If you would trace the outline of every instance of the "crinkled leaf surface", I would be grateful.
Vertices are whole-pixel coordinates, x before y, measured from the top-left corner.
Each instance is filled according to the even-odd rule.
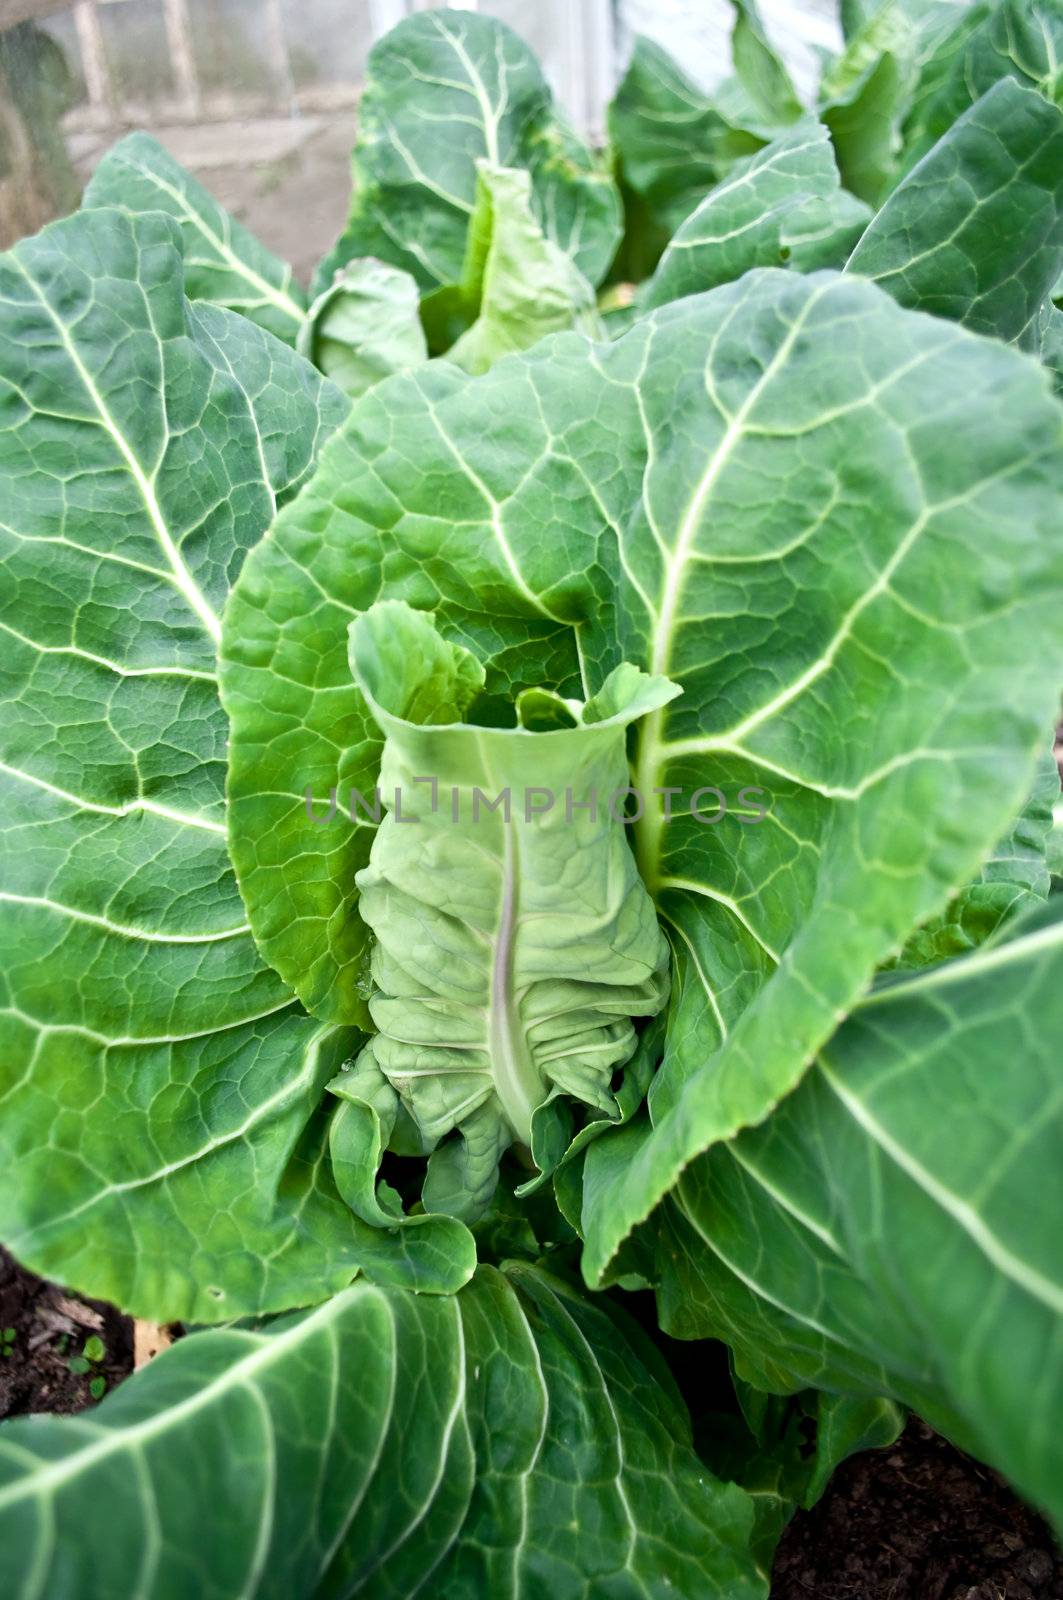
[[[1063,1526],[1063,1280],[1059,1247],[1063,1218],[1060,1040],[1063,1035],[1063,924],[1058,906],[1020,924],[1012,940],[880,988],[851,1015],[802,1084],[765,1125],[709,1152],[689,1168],[668,1205],[658,1257],[665,1271],[660,1304],[666,1326],[685,1337],[722,1336],[738,1351],[739,1365],[767,1387],[812,1383],[835,1392],[894,1395],[995,1466]]]
[[[1060,411],[1034,361],[954,325],[908,312],[856,275],[758,273],[653,313],[610,347],[562,334],[472,380],[441,367],[390,380],[360,401],[305,489],[249,560],[228,610],[224,686],[232,718],[233,846],[250,914],[268,956],[322,1016],[349,1019],[363,1003],[365,931],[356,914],[355,872],[367,859],[371,827],[309,821],[302,795],[375,783],[381,747],[346,666],[347,624],[383,594],[434,611],[441,630],[485,663],[488,697],[535,685],[592,693],[622,659],[680,683],[683,696],[641,722],[633,777],[638,790],[680,789],[666,822],[663,797],[636,827],[640,865],[673,945],[673,991],[664,1064],[650,1092],[654,1124],[597,1140],[587,1162],[623,1137],[627,1153],[588,1234],[585,1268],[594,1280],[699,1149],[761,1119],[791,1087],[881,962],[970,878],[1024,803],[1063,667],[1058,611],[1063,554],[1054,535],[1062,472]],[[746,787],[759,788],[768,815],[752,826],[736,801]],[[715,826],[716,800],[688,801],[712,784],[732,803]]]
[[[244,318],[183,298],[179,230],[168,217],[103,209],[78,213],[0,258],[0,478],[2,482],[3,788],[0,882],[3,987],[0,1236],[29,1266],[152,1317],[206,1320],[308,1302],[351,1276],[348,1219],[303,1133],[325,1083],[354,1041],[311,1021],[257,953],[227,856],[224,793],[227,729],[214,678],[221,607],[243,557],[309,470],[319,444],[343,417],[347,402],[292,352]]]
[[[537,1155],[536,1113],[557,1099],[619,1119],[611,1083],[637,1046],[632,1018],[656,1015],[667,997],[668,948],[628,846],[622,819],[628,779],[625,742],[628,727],[679,692],[669,682],[621,665],[587,706],[556,702],[569,725],[537,728],[543,695],[524,696],[516,728],[485,727],[465,718],[483,684],[483,667],[468,651],[444,641],[425,615],[395,601],[374,605],[350,629],[351,669],[386,740],[380,774],[388,808],[358,881],[360,913],[374,932],[372,1017],[378,1029],[360,1057],[351,1079],[368,1080],[370,1105],[391,1086],[431,1152],[423,1198],[427,1209],[473,1218],[485,1209],[497,1181],[499,1156],[513,1143]]]
[[[639,295],[639,304],[648,309],[738,278],[754,266],[783,266],[789,257],[791,234],[801,238],[800,266],[806,266],[812,237],[828,229],[836,235],[837,213],[832,209],[841,188],[826,126],[807,117],[753,156],[736,165],[726,180],[711,191],[675,233],[652,277]],[[844,243],[856,237],[851,223],[839,242],[839,258],[830,264],[842,266],[848,253]],[[855,201],[856,215],[870,215]]]
[[[576,327],[591,336],[600,335],[593,288],[573,260],[543,230],[533,212],[531,175],[519,169],[494,168],[478,162],[476,203],[470,224],[465,267],[459,293],[475,310],[475,320],[447,351],[447,357],[471,373],[485,372],[502,355],[529,348],[547,334]]]
[[[85,191],[83,207],[121,206],[135,213],[161,211],[173,218],[182,231],[185,293],[193,300],[202,300],[237,311],[290,345],[294,345],[304,320],[306,302],[304,292],[293,279],[292,268],[273,255],[150,135],[137,131],[115,144],[100,161]]]
[[[355,397],[394,372],[403,371],[428,358],[428,348],[420,318],[418,286],[409,273],[370,258],[351,261],[336,273],[336,281],[324,290],[309,309],[297,341],[297,348],[348,395]]]
[[[747,1549],[755,1513],[750,1495],[713,1477],[691,1448],[689,1417],[634,1329],[538,1269],[512,1265],[502,1273],[484,1266],[462,1294],[442,1299],[355,1285],[314,1310],[264,1326],[194,1334],[160,1356],[94,1411],[73,1419],[29,1418],[0,1427],[0,1575],[10,1600],[111,1600],[118,1594],[165,1600],[196,1594],[206,1600],[329,1600],[364,1595],[402,1599],[433,1592],[455,1600],[550,1595],[569,1600],[608,1595],[764,1600],[768,1584]],[[224,1503],[226,1515],[203,1517],[203,1506]]]
[[[424,291],[460,281],[475,198],[477,159],[495,166],[526,168],[531,173],[533,206],[545,233],[569,255],[592,284],[603,278],[620,238],[620,199],[606,167],[575,134],[557,110],[537,60],[516,34],[492,17],[456,9],[411,16],[390,31],[370,52],[359,110],[359,130],[353,157],[354,189],[347,229],[319,270],[316,289],[327,287],[333,268],[359,256],[372,255],[410,272]]]
[[[891,194],[855,248],[846,268],[876,280],[904,305],[960,321],[977,330],[1028,345],[1040,340],[1042,307],[1049,301],[1063,261],[1063,112],[1033,90],[1007,77],[994,84],[951,128]]]

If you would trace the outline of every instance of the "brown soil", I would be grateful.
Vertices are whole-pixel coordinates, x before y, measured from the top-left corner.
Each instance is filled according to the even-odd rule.
[[[1063,1562],[1043,1521],[1012,1494],[998,1476],[951,1446],[915,1418],[894,1447],[853,1457],[837,1471],[823,1500],[812,1511],[799,1513],[785,1532],[775,1559],[771,1600],[1063,1600]]]
[[[72,1414],[96,1403],[91,1386],[103,1378],[107,1391],[128,1375],[133,1365],[132,1322],[109,1305],[77,1296],[22,1270],[5,1251],[0,1250],[0,1418],[34,1412]],[[95,1336],[103,1341],[104,1353],[100,1359],[88,1362],[88,1371],[76,1370],[83,1363],[86,1342]]]

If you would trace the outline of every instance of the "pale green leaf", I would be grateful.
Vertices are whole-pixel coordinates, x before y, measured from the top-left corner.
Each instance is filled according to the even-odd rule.
[[[337,272],[335,281],[319,295],[307,313],[296,347],[347,394],[354,398],[393,372],[407,370],[428,358],[428,348],[420,319],[418,286],[411,276],[402,270],[369,258],[352,261]]]
[[[667,997],[667,946],[629,850],[617,801],[628,787],[625,736],[630,725],[676,695],[673,685],[620,666],[591,703],[563,708],[570,725],[540,730],[479,726],[466,715],[483,684],[483,667],[469,652],[442,639],[429,618],[399,603],[382,601],[351,625],[351,668],[385,740],[379,780],[389,807],[357,882],[360,913],[375,935],[370,1010],[378,1031],[360,1056],[354,1076],[370,1082],[369,1098],[379,1099],[390,1083],[431,1154],[424,1191],[425,1208],[474,1219],[495,1190],[500,1155],[513,1143],[536,1155],[534,1114],[559,1095],[619,1119],[610,1082],[637,1046],[632,1018],[655,1015]]]
[[[786,67],[767,37],[754,0],[732,0],[736,13],[731,40],[732,59],[737,77],[756,108],[761,119],[768,123],[785,124],[796,120],[802,115],[802,107]]]
[[[571,258],[545,234],[533,214],[530,174],[519,169],[493,168],[479,162],[476,201],[469,231],[466,261],[459,295],[474,311],[475,319],[446,352],[448,359],[472,373],[484,372],[502,355],[529,348],[547,334],[575,327],[593,337],[601,334],[592,287]]]
[[[824,72],[819,91],[819,114],[830,129],[843,183],[854,195],[873,205],[878,204],[889,186],[901,148],[901,128],[917,78],[917,33],[900,0],[885,0],[847,41],[844,50]]]

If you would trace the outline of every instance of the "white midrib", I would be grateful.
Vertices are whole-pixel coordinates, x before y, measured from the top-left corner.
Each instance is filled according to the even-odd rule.
[[[189,223],[203,236],[237,275],[241,276],[267,300],[293,319],[297,326],[301,326],[306,314],[291,296],[270,283],[234,252],[225,239],[209,228],[202,216],[190,206],[185,195],[155,172],[126,156],[121,161],[171,197]]]
[[[704,509],[737,444],[743,436],[748,418],[766,388],[788,357],[811,311],[826,290],[820,290],[809,297],[775,354],[730,421],[689,502],[671,554],[667,557],[650,668],[651,674],[666,676],[670,670],[678,610],[691,551],[697,538]],[[658,884],[661,839],[664,823],[662,805],[650,806],[649,797],[655,789],[664,747],[664,706],[650,713],[641,724],[634,787],[643,798],[643,815],[635,826],[637,856],[642,876],[652,894]]]
[[[972,1204],[946,1186],[889,1132],[860,1097],[851,1090],[837,1071],[821,1056],[817,1062],[817,1071],[865,1134],[943,1211],[952,1218],[993,1266],[1025,1293],[1045,1306],[1055,1317],[1063,1316],[1063,1284],[1050,1278],[1016,1254],[989,1226]]]
[[[97,410],[101,424],[112,439],[128,470],[142,499],[154,532],[169,566],[173,583],[198,618],[214,643],[220,643],[221,631],[219,619],[194,581],[171,535],[161,511],[152,481],[144,471],[114,419],[62,321],[55,312],[34,280],[16,256],[11,256],[12,261],[56,330],[65,350]]]
[[[379,1293],[363,1284],[338,1294],[284,1333],[270,1336],[247,1333],[245,1337],[265,1340],[261,1347],[237,1362],[188,1398],[139,1423],[107,1430],[106,1436],[39,1471],[27,1474],[0,1491],[0,1510],[57,1489],[112,1454],[143,1445],[210,1405],[230,1390],[247,1386],[261,1370],[268,1368],[313,1332],[317,1324],[326,1324],[345,1311],[355,1297]]]
[[[440,20],[436,19],[439,30],[451,45],[468,74],[472,92],[478,103],[483,117],[487,160],[494,166],[500,165],[500,154],[498,142],[498,124],[499,114],[491,104],[485,85],[465,47],[459,35],[451,34]]]
[[[530,1054],[514,992],[513,973],[520,887],[519,855],[514,842],[512,822],[504,822],[501,897],[498,924],[494,938],[490,993],[489,1040],[492,1073],[499,1101],[518,1142],[530,1148],[532,1114],[542,1100],[541,1081]]]

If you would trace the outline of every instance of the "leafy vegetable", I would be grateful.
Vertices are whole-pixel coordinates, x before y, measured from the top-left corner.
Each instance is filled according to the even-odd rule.
[[[106,1600],[135,1583],[143,1594],[201,1593],[227,1597],[412,1596],[433,1590],[466,1599],[547,1591],[560,1596],[620,1593],[697,1595],[722,1600],[763,1600],[768,1588],[748,1549],[755,1503],[742,1489],[715,1480],[691,1448],[689,1420],[671,1383],[633,1329],[542,1271],[512,1264],[503,1273],[484,1266],[460,1296],[441,1299],[354,1285],[310,1312],[264,1325],[204,1333],[177,1343],[107,1399],[91,1419],[20,1419],[0,1432],[0,1576],[12,1600],[43,1592],[58,1600]],[[223,1520],[202,1515],[221,1497],[230,1512]]]
[[[624,836],[622,807],[628,784],[625,744],[626,727],[675,696],[675,687],[624,665],[613,670],[593,699],[581,707],[525,691],[517,705],[520,727],[494,728],[463,721],[484,684],[484,668],[469,652],[442,639],[429,620],[399,602],[381,602],[351,624],[351,669],[385,738],[380,780],[390,804],[358,881],[361,914],[374,933],[372,1018],[377,1028],[342,1093],[378,1104],[392,1086],[392,1123],[400,1102],[430,1158],[424,1192],[426,1209],[475,1218],[492,1198],[500,1155],[514,1142],[546,1164],[540,1148],[559,1094],[617,1118],[610,1079],[636,1047],[632,1017],[654,1015],[667,999],[667,947]]]
[[[227,731],[213,676],[222,605],[245,552],[305,477],[319,443],[344,416],[345,400],[289,350],[240,316],[182,298],[180,232],[166,216],[99,209],[56,224],[0,260],[2,407],[4,699],[0,857],[4,986],[1,1234],[27,1264],[155,1318],[208,1320],[304,1303],[348,1280],[355,1260],[348,1216],[304,1129],[355,1036],[313,1023],[257,953],[227,858],[223,791]]]
[[[826,265],[842,267],[871,212],[849,197],[843,197],[826,127],[808,117],[753,156],[735,166],[728,178],[707,196],[671,239],[652,278],[638,297],[643,310],[732,280],[753,267],[789,264],[801,271]]]
[[[844,50],[825,70],[819,88],[819,113],[831,133],[844,186],[859,198],[873,205],[881,201],[892,179],[901,144],[901,127],[916,81],[915,63],[917,32],[901,0],[884,0],[847,40]]]
[[[1053,809],[1060,796],[1060,777],[1053,754],[1047,747],[1039,764],[1034,786],[1026,806],[990,855],[973,882],[965,886],[939,915],[912,933],[893,965],[918,969],[974,949],[996,934],[1008,919],[1020,912],[1031,911],[1047,898],[1050,888],[1048,852],[1053,823]]]
[[[359,135],[354,154],[354,190],[347,229],[318,274],[317,289],[326,287],[333,269],[359,256],[373,256],[410,272],[422,290],[460,283],[475,200],[477,159],[495,167],[519,167],[530,172],[532,209],[548,238],[568,254],[592,284],[602,279],[619,242],[619,200],[608,172],[559,115],[537,61],[518,37],[496,20],[467,11],[446,10],[410,17],[379,41],[370,53],[359,113]]]
[[[206,301],[239,312],[287,343],[294,345],[303,322],[307,302],[289,267],[276,258],[236,220],[150,135],[138,131],[121,140],[99,162],[86,189],[83,204],[89,208],[119,206],[136,213],[160,211],[173,218],[181,229],[184,288],[190,299]]]
[[[1046,749],[1063,679],[1060,542],[1063,225],[1058,0],[845,4],[845,50],[825,71],[818,118],[805,115],[751,0],[735,0],[734,76],[706,97],[645,40],[636,46],[600,159],[559,118],[535,59],[500,23],[464,10],[415,14],[372,53],[349,228],[305,301],[289,274],[151,140],[133,135],[102,162],[81,213],[0,258],[0,476],[4,652],[0,1234],[29,1266],[151,1318],[205,1324],[81,1420],[18,1421],[0,1434],[0,1586],[22,1596],[456,1594],[764,1596],[773,1547],[794,1506],[814,1503],[839,1459],[896,1438],[906,1404],[999,1468],[1063,1526],[1058,1066],[1062,1033],[1059,779]],[[691,1426],[647,1295],[619,1304],[644,1289],[669,1334],[727,1342],[700,1350]],[[222,1494],[234,1510],[220,1542],[205,1511]]]
[[[1063,1300],[1057,1235],[1063,1206],[1060,1172],[1059,1040],[1063,1033],[1063,925],[1057,908],[1019,926],[1011,940],[873,992],[833,1039],[803,1083],[766,1124],[703,1156],[687,1170],[668,1206],[657,1257],[662,1267],[661,1313],[665,1327],[686,1337],[723,1336],[738,1352],[739,1369],[761,1387],[814,1384],[838,1392],[880,1394],[885,1385],[954,1439],[1006,1472],[1025,1494],[1062,1523],[1060,1328]],[[595,1145],[587,1163],[622,1146],[621,1133]]]
[[[424,306],[425,322],[436,331],[436,345],[455,363],[474,374],[485,371],[502,355],[529,347],[547,334],[575,326],[592,335],[599,332],[593,289],[572,260],[544,234],[535,219],[531,204],[531,177],[527,171],[490,167],[480,161],[477,166],[477,195],[468,235],[466,259],[460,284],[429,297]],[[445,338],[438,339],[439,324],[449,324]],[[463,329],[452,342],[450,334]]]
[[[734,813],[707,827],[678,802],[668,823],[659,798],[635,827],[640,866],[672,941],[675,984],[664,1063],[651,1088],[654,1130],[642,1128],[587,1249],[593,1279],[698,1148],[762,1118],[790,1087],[874,971],[968,879],[1019,808],[1056,701],[1060,564],[1051,528],[1060,473],[1058,412],[1036,367],[1005,348],[903,310],[860,278],[765,273],[662,309],[588,363],[583,342],[563,335],[473,382],[430,368],[367,394],[322,457],[315,478],[250,558],[227,615],[225,694],[232,718],[232,842],[251,921],[267,955],[318,1015],[350,1021],[361,1002],[355,874],[368,857],[369,826],[314,828],[302,794],[372,790],[380,747],[346,671],[346,624],[383,594],[433,608],[439,625],[484,662],[489,696],[542,685],[572,695],[582,660],[588,696],[622,658],[681,683],[684,697],[641,723],[633,779],[638,792],[754,789],[768,798],[764,825],[749,828]]]
[[[857,245],[847,266],[883,284],[900,303],[961,321],[970,327],[1030,346],[1040,333],[1040,317],[1063,264],[1063,112],[1038,94],[1005,77],[976,102],[893,192]]]
[[[950,17],[947,31],[934,37],[934,49],[922,71],[923,87],[904,131],[908,163],[918,159],[950,128],[960,115],[995,83],[1006,78],[1036,89],[1058,104],[1063,102],[1063,79],[1059,66],[1063,44],[1063,7],[1058,0],[982,0]]]
[[[299,332],[297,348],[349,395],[356,396],[393,372],[404,370],[428,359],[428,347],[419,314],[419,295],[416,283],[406,272],[371,259],[353,261],[337,272],[335,283],[325,289],[310,308]]]

